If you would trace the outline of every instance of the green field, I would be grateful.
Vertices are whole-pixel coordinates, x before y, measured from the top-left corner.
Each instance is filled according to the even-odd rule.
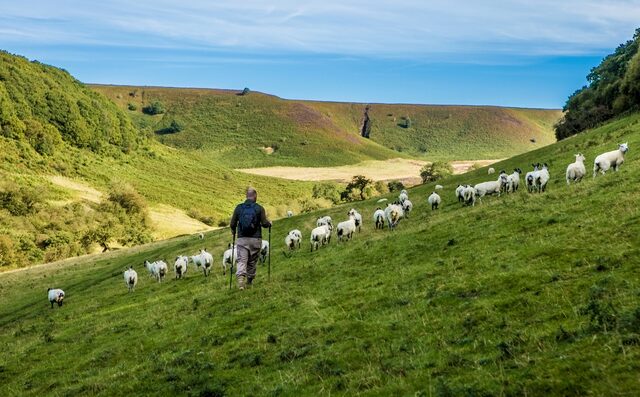
[[[454,201],[455,185],[488,180],[486,168],[443,180],[443,208],[432,213],[425,202],[434,185],[425,185],[409,190],[415,211],[393,231],[374,231],[370,219],[376,205],[374,200],[355,203],[365,218],[364,230],[351,242],[332,245],[309,253],[308,234],[318,214],[330,214],[336,220],[346,219],[347,205],[274,222],[271,281],[266,280],[266,268],[260,267],[256,287],[247,291],[229,291],[218,267],[208,280],[191,268],[185,279],[157,284],[149,279],[141,263],[146,259],[172,259],[207,246],[218,264],[231,235],[227,229],[208,233],[204,242],[192,237],[183,237],[111,256],[0,274],[0,395],[287,395],[476,395],[637,395],[640,391],[640,283],[639,279],[640,215],[637,204],[640,164],[634,150],[640,146],[640,115],[636,114],[600,128],[494,165],[496,169],[524,168],[532,162],[549,162],[552,179],[545,194],[529,194],[523,189],[509,196],[484,198],[484,203],[468,209]],[[595,156],[629,140],[630,150],[620,171],[567,187],[563,171],[578,150],[586,155],[588,170]],[[304,249],[289,256],[282,253],[282,237],[293,227],[303,230]],[[47,287],[61,287],[68,293],[63,308],[50,309],[45,294]],[[135,293],[127,294],[121,272],[130,264],[137,269],[141,280]]]
[[[562,115],[559,110],[520,109],[480,106],[451,106],[372,104],[370,111],[372,122],[371,140],[358,136],[365,104],[286,100],[273,96],[255,92],[239,97],[235,91],[169,88],[95,85],[91,87],[111,99],[124,110],[131,104],[135,105],[136,111],[128,111],[139,126],[145,126],[159,132],[175,120],[185,126],[183,131],[171,134],[155,134],[159,141],[178,148],[203,150],[215,157],[223,164],[235,168],[246,168],[278,165],[287,166],[331,166],[352,164],[365,160],[379,160],[400,157],[412,157],[430,160],[474,160],[504,158],[540,147],[554,142],[553,125]],[[156,100],[165,105],[167,111],[164,115],[146,116],[140,110],[146,105]],[[409,117],[412,121],[408,128],[400,127],[402,117]],[[273,154],[266,154],[262,148],[275,148]]]

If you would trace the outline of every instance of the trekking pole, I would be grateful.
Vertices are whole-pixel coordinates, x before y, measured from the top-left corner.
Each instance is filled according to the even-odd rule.
[[[268,259],[268,281],[270,281],[271,265],[271,226],[269,226],[269,231],[268,240],[269,244]]]
[[[231,256],[231,266],[229,282],[229,289],[233,288],[232,287],[233,271],[234,263],[235,243],[236,234],[234,230],[232,240],[232,244],[231,251],[232,249]]]

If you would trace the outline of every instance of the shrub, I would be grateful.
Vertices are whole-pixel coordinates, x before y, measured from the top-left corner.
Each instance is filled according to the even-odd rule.
[[[407,129],[411,127],[411,121],[410,117],[406,116],[403,116],[397,126]]]
[[[318,199],[325,199],[330,201],[334,204],[338,204],[340,201],[340,193],[338,185],[332,182],[322,182],[313,186],[312,197]]]
[[[365,195],[366,189],[373,181],[369,179],[362,175],[355,175],[352,179],[341,194],[341,199],[347,201],[351,201],[359,199],[361,200],[365,200]]]
[[[390,190],[388,187],[388,185],[381,181],[376,181],[374,185],[375,190],[380,194],[385,194],[389,192]]]
[[[122,208],[128,214],[141,214],[146,212],[147,205],[143,197],[130,185],[121,183],[112,184],[108,198],[109,202],[116,204]]]
[[[405,188],[404,184],[400,181],[396,181],[398,180],[389,182],[388,183],[387,185],[389,192],[398,192],[404,189],[406,189]]]
[[[150,115],[154,115],[161,114],[165,112],[165,108],[163,104],[159,101],[158,102],[157,100],[152,102],[148,105],[142,108],[143,113]]]
[[[0,186],[0,208],[6,209],[12,216],[24,216],[30,214],[35,213],[39,204],[41,204],[43,199],[41,194],[35,190],[28,187],[23,187],[8,183],[3,186]]]
[[[250,93],[250,89],[246,87],[237,95],[241,96],[245,96],[249,94]]]
[[[128,103],[128,107],[127,105],[128,110],[132,111],[136,111],[137,109],[137,105],[133,103]]]
[[[437,161],[430,164],[423,166],[420,172],[420,177],[422,178],[422,182],[425,183],[429,182],[436,181],[452,174],[453,172],[453,167],[447,162]]]

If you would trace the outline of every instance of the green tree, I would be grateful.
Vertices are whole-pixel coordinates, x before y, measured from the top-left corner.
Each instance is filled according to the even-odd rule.
[[[330,201],[334,204],[338,204],[341,200],[341,196],[339,188],[337,184],[332,182],[322,182],[313,186],[312,197],[318,199],[325,199]]]
[[[365,200],[365,195],[366,189],[368,185],[372,184],[372,180],[368,179],[362,175],[357,175],[352,178],[352,181],[348,183],[344,191],[342,192],[341,197],[344,200],[349,201],[353,199],[352,194],[355,190],[359,191],[357,193],[361,200]]]
[[[387,185],[389,192],[394,192],[398,191],[398,192],[404,189],[406,189],[405,188],[404,184],[400,181],[396,181],[398,180],[389,182],[388,183]]]
[[[435,181],[450,175],[453,173],[453,167],[447,162],[437,161],[432,163],[424,165],[420,171],[420,176],[423,183]]]

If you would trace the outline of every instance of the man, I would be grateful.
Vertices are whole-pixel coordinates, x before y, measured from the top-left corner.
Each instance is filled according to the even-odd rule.
[[[235,237],[237,232],[236,248],[237,246],[237,270],[236,274],[237,278],[238,288],[242,290],[251,285],[256,274],[256,266],[262,246],[262,227],[267,228],[271,228],[271,222],[267,219],[265,210],[257,202],[257,191],[253,188],[249,187],[246,192],[246,202],[239,204],[235,209],[230,223],[231,231]]]

